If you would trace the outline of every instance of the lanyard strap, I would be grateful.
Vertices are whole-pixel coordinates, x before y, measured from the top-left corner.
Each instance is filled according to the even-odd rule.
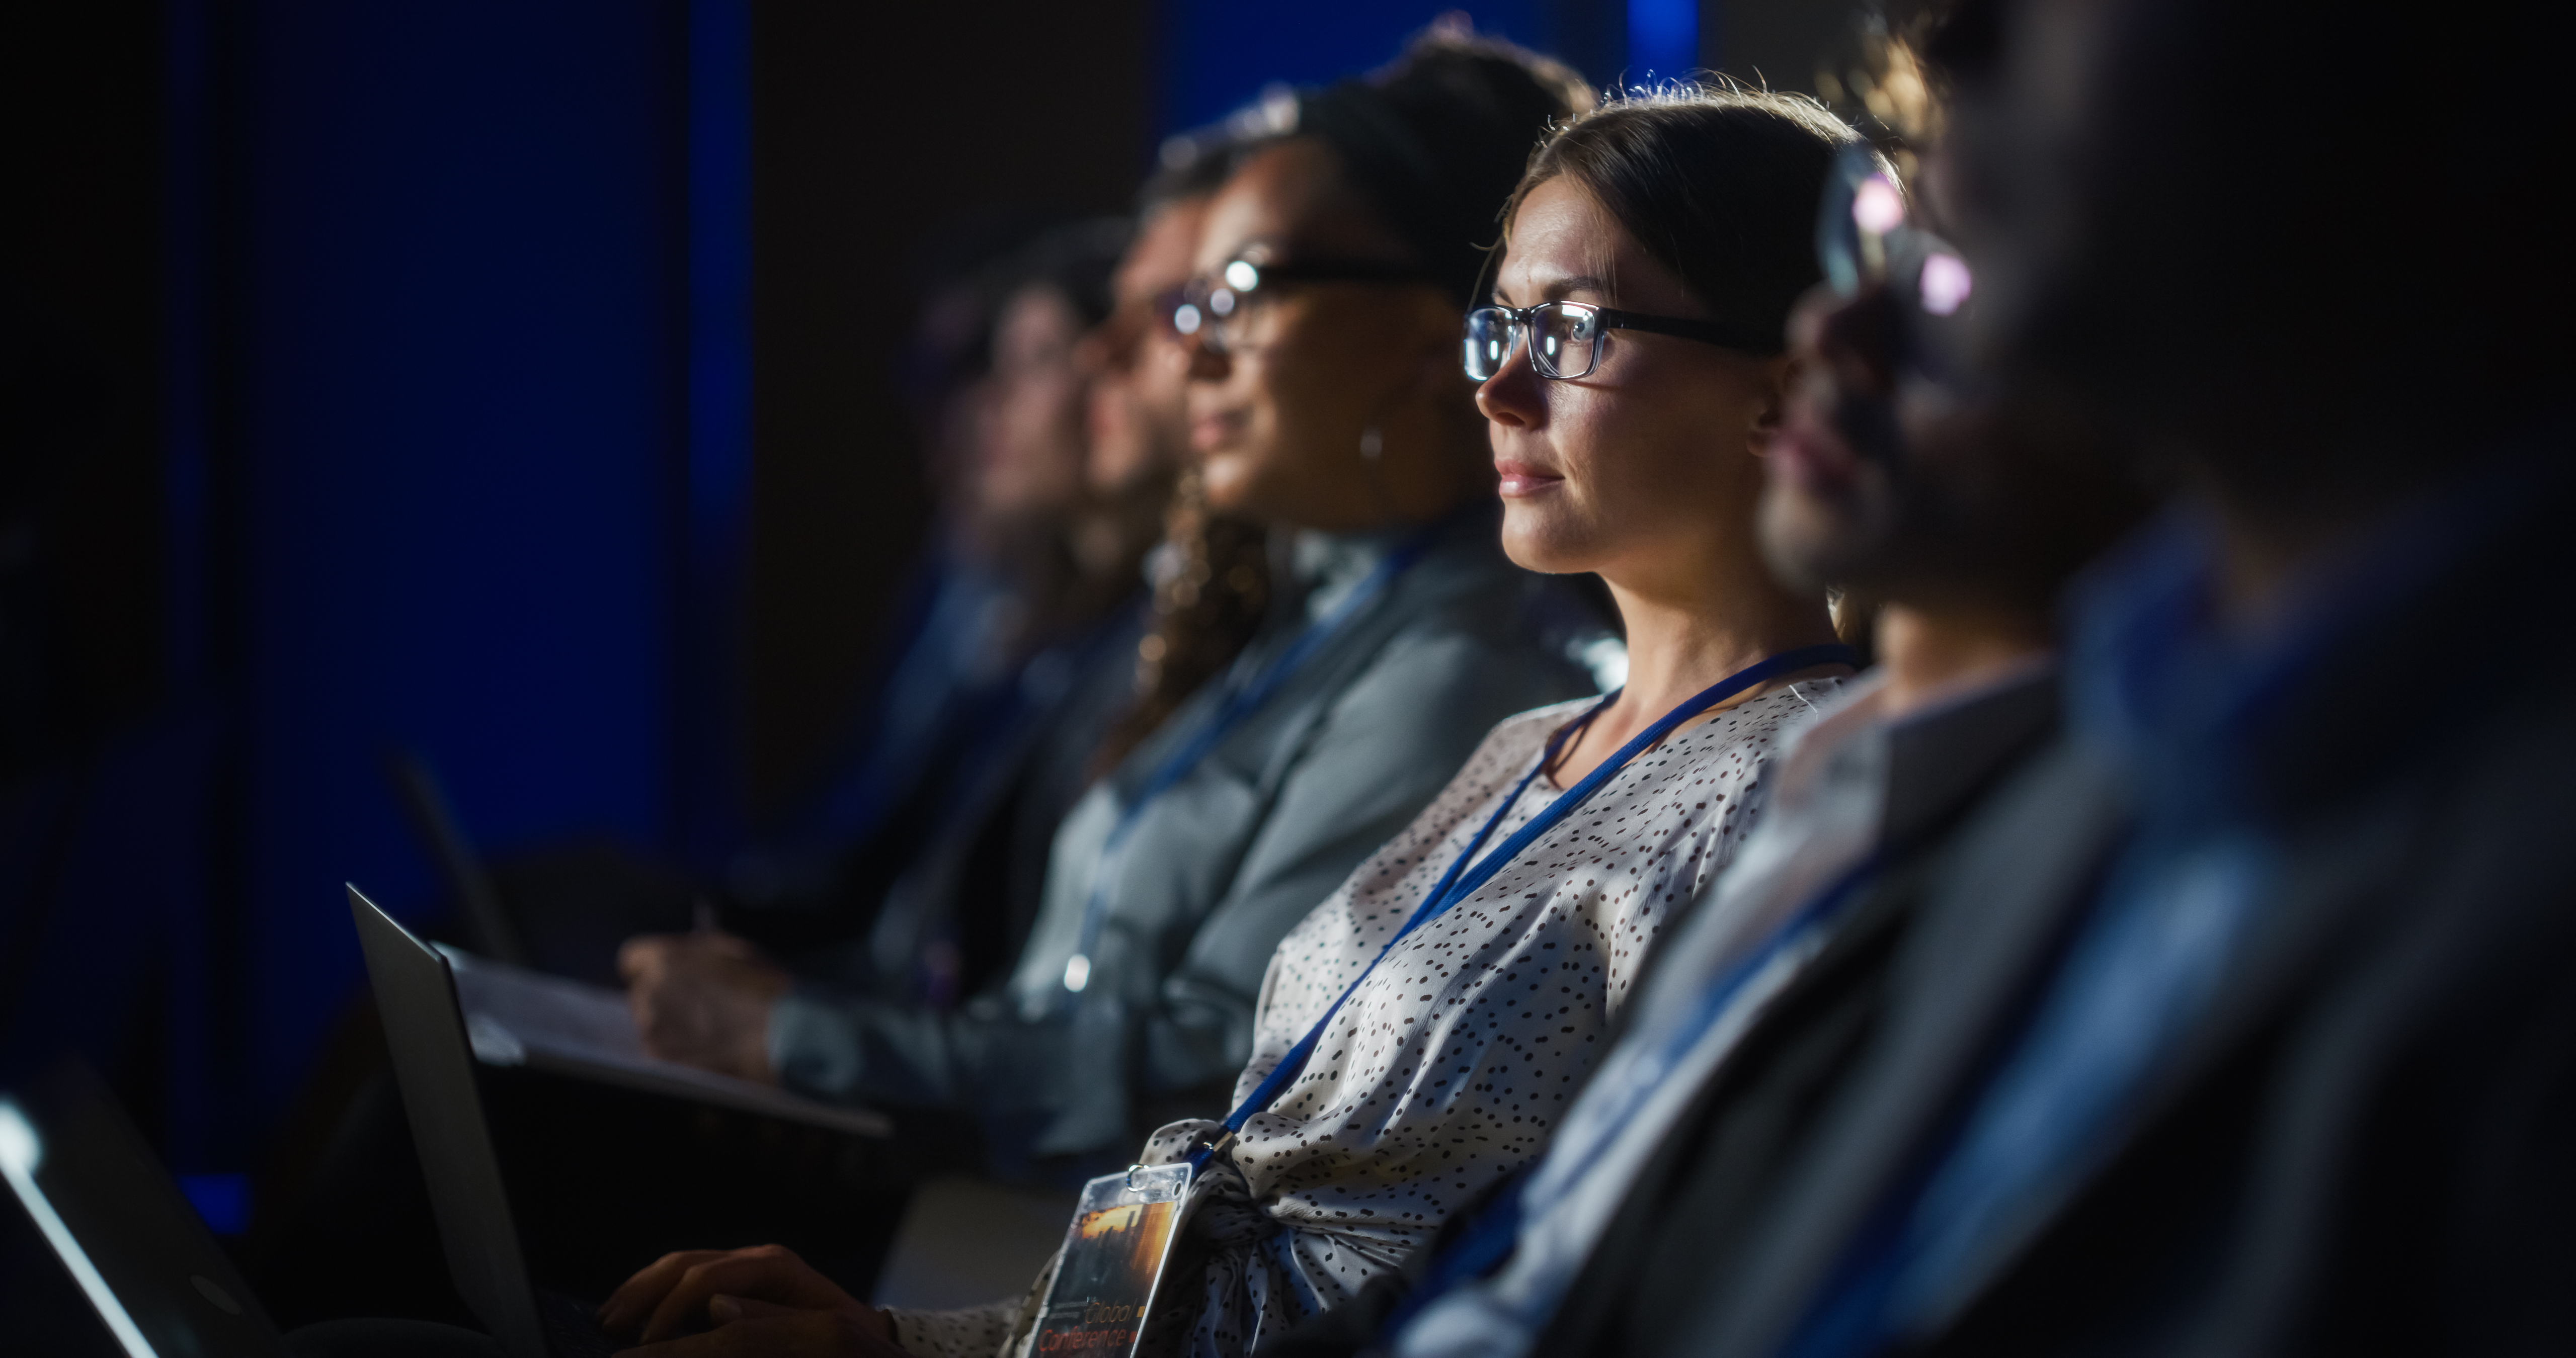
[[[1446,525],[1435,525],[1411,537],[1389,553],[1328,614],[1305,627],[1279,655],[1230,690],[1214,714],[1186,742],[1155,767],[1104,840],[1086,904],[1075,952],[1067,961],[1063,984],[1068,996],[1085,988],[1110,904],[1110,888],[1123,848],[1153,802],[1190,774],[1229,735],[1263,707],[1303,665],[1389,590],[1395,580],[1419,560]]]
[[[1487,819],[1407,921],[1298,1042],[1224,1121],[1225,1133],[1193,1156],[1193,1165],[1201,1165],[1258,1111],[1269,1106],[1303,1073],[1329,1024],[1341,1008],[1401,941],[1475,892],[1527,847],[1569,816],[1638,754],[1660,742],[1676,727],[1723,701],[1779,675],[1836,663],[1858,666],[1859,658],[1848,646],[1824,645],[1797,649],[1764,659],[1697,693],[1648,726],[1480,860],[1478,852],[1532,781],[1550,764],[1565,738],[1580,730],[1619,696],[1617,690],[1551,737],[1544,752]]]

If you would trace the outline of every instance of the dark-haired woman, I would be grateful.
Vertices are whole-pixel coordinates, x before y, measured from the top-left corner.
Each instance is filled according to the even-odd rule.
[[[1254,421],[1232,425],[1203,411],[1195,437],[1208,510],[1261,524],[1272,550],[1265,615],[1239,653],[1085,790],[1053,829],[1024,941],[987,990],[938,1010],[808,984],[761,1002],[755,1070],[809,1094],[876,1105],[948,1109],[971,1118],[990,1169],[1004,1176],[1075,1180],[1127,1165],[1142,1132],[1175,1116],[1220,1107],[1250,1050],[1253,1006],[1272,947],[1370,852],[1406,825],[1499,718],[1599,688],[1572,651],[1609,629],[1569,588],[1515,567],[1494,543],[1491,472],[1470,393],[1454,371],[1456,315],[1467,303],[1495,213],[1544,128],[1588,97],[1564,69],[1500,46],[1436,37],[1371,82],[1306,98],[1291,129],[1259,139],[1300,157],[1309,226],[1324,248],[1248,281],[1207,265],[1192,333],[1159,341],[1154,360],[1195,358],[1194,385],[1250,351],[1219,351],[1243,324],[1326,306],[1340,328],[1263,344],[1262,372],[1296,375]],[[1204,553],[1163,582],[1165,602],[1210,601],[1236,566]],[[1147,666],[1209,669],[1173,626],[1157,626],[1138,653]]]
[[[1194,1352],[1248,1353],[1261,1337],[1343,1299],[1429,1237],[1447,1215],[1534,1156],[1579,1084],[1658,934],[1732,852],[1760,811],[1763,765],[1774,746],[1836,691],[1849,666],[1820,600],[1783,587],[1764,566],[1752,520],[1764,487],[1759,454],[1781,415],[1789,373],[1781,339],[1787,309],[1813,281],[1812,204],[1848,130],[1813,105],[1772,96],[1729,94],[1613,103],[1551,139],[1516,195],[1491,304],[1470,317],[1467,354],[1506,510],[1501,541],[1514,560],[1537,571],[1597,573],[1608,585],[1628,629],[1628,682],[1611,700],[1545,707],[1501,723],[1432,806],[1284,940],[1273,958],[1235,1117],[1164,1128],[1145,1158],[1170,1162],[1220,1141],[1197,1227],[1212,1248],[1188,1336]],[[1213,207],[1203,261],[1270,237],[1288,195],[1263,192],[1256,162]]]
[[[1627,100],[1575,122],[1546,145],[1517,193],[1499,284],[1469,322],[1468,358],[1507,509],[1502,541],[1515,559],[1540,570],[1599,572],[1630,629],[1629,683],[1612,700],[1543,707],[1498,725],[1436,801],[1287,936],[1271,957],[1236,1111],[1223,1122],[1179,1122],[1155,1134],[1144,1159],[1200,1165],[1198,1213],[1155,1307],[1154,1344],[1192,1353],[1246,1355],[1266,1336],[1348,1297],[1538,1151],[1597,1053],[1657,934],[1730,855],[1758,812],[1768,751],[1835,689],[1847,668],[1820,600],[1784,589],[1762,567],[1753,531],[1762,447],[1780,416],[1789,370],[1779,342],[1788,305],[1813,280],[1812,206],[1847,129],[1810,104],[1762,94]],[[1303,146],[1285,145],[1254,159],[1213,205],[1203,262],[1369,259],[1365,239],[1318,240]],[[1342,332],[1348,318],[1320,288],[1224,335],[1225,357],[1204,369],[1202,430],[1294,418],[1264,396],[1295,376],[1265,371],[1272,350]],[[697,1255],[657,1264],[614,1305],[680,1318],[749,1283],[790,1293],[799,1274],[776,1259]],[[916,1354],[1020,1353],[1032,1344],[1029,1304],[976,1313],[894,1314],[888,1335]],[[1248,454],[1233,473],[1255,487],[1264,469]],[[1208,438],[1212,481],[1229,445]]]

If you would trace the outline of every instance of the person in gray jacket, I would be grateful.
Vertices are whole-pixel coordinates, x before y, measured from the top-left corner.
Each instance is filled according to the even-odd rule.
[[[1440,36],[1379,78],[1384,117],[1357,118],[1310,98],[1278,115],[1302,202],[1291,228],[1224,242],[1225,261],[1185,289],[1170,315],[1190,377],[1190,435],[1211,508],[1265,521],[1273,547],[1271,612],[1242,654],[1095,785],[1056,832],[1040,914],[1008,980],[948,1012],[903,1005],[787,978],[738,944],[706,936],[653,940],[647,947],[720,956],[720,965],[646,970],[638,1004],[690,1005],[761,1036],[733,1070],[825,1098],[964,1113],[981,1131],[986,1168],[1011,1177],[1078,1178],[1131,1151],[1143,1126],[1223,1111],[1226,1088],[1247,1058],[1257,988],[1279,938],[1423,807],[1503,716],[1598,690],[1578,655],[1599,655],[1609,635],[1576,590],[1511,566],[1498,547],[1493,477],[1471,387],[1456,375],[1457,318],[1473,293],[1498,211],[1544,125],[1590,102],[1565,68],[1499,44]],[[713,1003],[666,992],[684,986],[731,996]]]

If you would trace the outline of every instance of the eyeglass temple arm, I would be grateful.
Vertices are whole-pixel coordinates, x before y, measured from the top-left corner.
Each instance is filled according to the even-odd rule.
[[[1753,329],[1721,322],[1656,316],[1601,307],[1598,314],[1605,328],[1629,329],[1697,340],[1721,346],[1768,354],[1780,353],[1786,346],[1781,335],[1763,336]]]

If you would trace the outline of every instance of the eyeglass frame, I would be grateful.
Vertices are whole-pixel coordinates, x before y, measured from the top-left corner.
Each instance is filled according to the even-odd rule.
[[[1468,377],[1481,383],[1501,374],[1512,352],[1528,347],[1533,371],[1548,380],[1571,381],[1588,376],[1598,367],[1603,339],[1610,330],[1624,329],[1683,338],[1722,347],[1764,354],[1778,353],[1785,347],[1779,337],[1756,339],[1753,329],[1713,320],[1664,316],[1559,299],[1517,309],[1496,302],[1470,310],[1462,322],[1462,366]],[[1527,340],[1535,314],[1549,308],[1578,310],[1591,313],[1597,327],[1590,342],[1590,358],[1578,372],[1551,372]],[[1507,347],[1490,374],[1478,375],[1473,354],[1472,328],[1478,315],[1497,313],[1507,320]]]
[[[1217,353],[1232,353],[1233,346],[1220,334],[1221,325],[1241,313],[1240,299],[1254,298],[1267,285],[1335,283],[1436,284],[1437,280],[1419,265],[1394,261],[1330,260],[1264,262],[1241,256],[1227,262],[1214,276],[1201,275],[1166,293],[1156,303],[1166,334],[1185,343],[1197,343]],[[1252,276],[1248,284],[1237,280],[1237,269],[1251,270]],[[1238,300],[1221,308],[1215,304],[1220,297]],[[1188,324],[1181,323],[1184,310],[1193,313]]]
[[[1866,143],[1854,143],[1841,150],[1820,200],[1817,233],[1818,264],[1835,294],[1849,300],[1871,285],[1885,288],[1903,304],[1901,348],[1906,364],[1949,386],[1964,386],[1969,368],[1963,324],[1974,290],[1973,274],[1954,245],[1916,220],[1916,207],[1893,167]],[[1875,179],[1896,196],[1900,216],[1887,230],[1875,230],[1859,221],[1859,200],[1864,187]],[[1948,266],[1954,291],[1938,299],[1926,296],[1926,273],[1937,259]]]
[[[1916,222],[1915,205],[1895,171],[1868,143],[1855,143],[1840,150],[1819,204],[1817,243],[1818,264],[1838,296],[1852,297],[1867,283],[1884,281],[1915,290],[1926,260],[1938,254],[1957,259],[1961,253],[1940,234]],[[1885,231],[1861,223],[1859,203],[1863,190],[1874,181],[1895,199],[1898,217]],[[1967,296],[1962,293],[1948,309],[1931,314],[1949,316]]]

